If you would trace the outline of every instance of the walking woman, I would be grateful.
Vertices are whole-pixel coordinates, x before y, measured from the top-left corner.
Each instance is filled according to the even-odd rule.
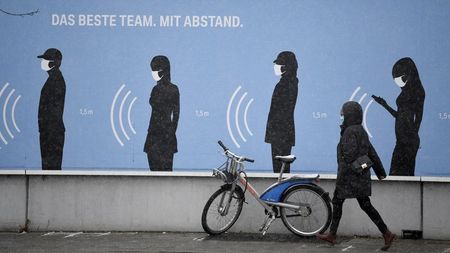
[[[156,83],[151,92],[149,101],[152,111],[146,141],[144,146],[144,150],[147,154],[149,166],[151,171],[173,171],[173,159],[174,155],[177,151],[177,143],[176,132],[178,124],[180,108],[179,102],[180,98],[178,87],[171,82],[170,69],[170,64],[169,59],[165,56],[155,56],[151,62],[152,75]]]
[[[394,65],[392,71],[392,75],[395,82],[402,90],[396,100],[397,107],[397,111],[390,107],[384,99],[373,95],[374,100],[386,109],[395,119],[395,126],[396,144],[393,153],[391,162],[390,175],[403,176],[415,176],[415,169],[416,157],[420,144],[419,131],[423,115],[425,95],[425,91],[422,85],[416,65],[411,58],[406,57],[397,61]]]
[[[337,149],[337,156],[338,168],[336,185],[332,202],[333,204],[333,216],[329,234],[318,235],[319,239],[324,240],[334,245],[336,242],[336,235],[342,214],[342,209],[345,199],[352,198],[356,198],[361,208],[370,218],[375,224],[383,235],[385,243],[381,250],[387,250],[391,245],[396,235],[390,232],[377,210],[372,206],[369,196],[371,196],[371,177],[370,168],[359,170],[355,168],[354,163],[357,159],[365,156],[369,158],[373,164],[373,168],[379,180],[383,180],[386,176],[382,163],[369,140],[368,136],[361,124],[363,119],[362,109],[359,103],[351,101],[344,104],[341,111],[341,117],[343,117],[343,122],[341,126],[341,137]]]

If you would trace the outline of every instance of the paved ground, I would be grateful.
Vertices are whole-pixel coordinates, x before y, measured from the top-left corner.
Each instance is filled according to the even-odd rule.
[[[212,237],[202,233],[79,233],[67,233],[61,232],[39,233],[0,233],[0,253],[31,252],[56,252],[60,253],[69,252],[157,252],[166,253],[175,252],[179,253],[184,252],[228,252],[233,253],[246,252],[298,252],[305,253],[309,252],[316,253],[339,252],[355,253],[378,252],[383,243],[381,238],[339,238],[339,243],[334,246],[330,246],[315,239],[301,238],[291,235],[269,235],[263,236],[256,234],[228,234]],[[389,252],[418,253],[450,253],[450,241],[412,240],[397,239]]]

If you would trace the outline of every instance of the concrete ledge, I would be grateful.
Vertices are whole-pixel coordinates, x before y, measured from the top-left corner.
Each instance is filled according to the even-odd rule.
[[[212,172],[207,172],[93,171],[46,171],[30,170],[22,171],[13,170],[0,172],[0,231],[17,231],[18,226],[25,223],[25,216],[31,220],[30,229],[36,231],[163,231],[201,232],[201,214],[204,205],[212,193],[219,189],[222,182],[212,177]],[[391,230],[399,234],[404,230],[423,230],[425,237],[429,239],[450,239],[450,221],[447,214],[450,207],[448,200],[450,193],[450,178],[414,177],[391,177],[379,182],[376,177],[372,177],[372,201]],[[360,209],[356,200],[350,199],[345,202],[343,216],[338,233],[342,235],[359,235],[380,236],[379,232],[364,212]],[[257,233],[259,228],[265,217],[264,211],[251,196],[247,195],[247,202],[239,219],[231,231]],[[267,187],[275,182],[278,175],[273,173],[255,173],[249,172],[249,180],[261,194]],[[336,175],[323,174],[318,184],[332,195],[334,190]],[[289,233],[280,220],[276,220],[270,229],[269,233]],[[299,174],[286,174],[286,176],[315,176]]]
[[[55,176],[128,176],[132,177],[134,176],[167,177],[165,176],[174,177],[211,177],[213,171],[207,172],[182,171],[166,172],[138,171],[110,171],[88,170],[67,170],[57,171],[45,170],[47,171],[39,170],[0,170],[0,175],[27,175],[34,176],[38,175]],[[450,177],[422,177],[414,176],[416,177],[398,176],[389,176],[383,180],[386,181],[416,182],[426,181],[427,182],[450,182]],[[336,180],[336,174],[319,174],[289,173],[283,175],[284,178],[296,176],[299,177],[314,177],[318,175],[324,180]],[[248,176],[254,178],[278,178],[279,174],[275,173],[247,172]],[[372,181],[378,181],[377,176],[371,176]]]
[[[421,181],[423,182],[432,183],[450,183],[450,177],[421,177]]]
[[[109,176],[132,177],[192,177],[211,177],[212,172],[161,172],[139,171],[97,171],[71,170],[53,171],[49,170],[45,171],[39,170],[27,170],[25,175],[34,176]]]
[[[5,175],[5,176],[12,175],[25,175],[26,171],[27,170],[0,170],[0,176]]]
[[[45,170],[47,171],[39,170],[0,170],[0,175],[42,175],[65,176],[69,175],[74,176],[151,176],[190,177],[210,177],[213,171],[209,172],[180,171],[168,172],[137,171],[110,171],[88,170],[65,170],[59,171]],[[383,180],[388,181],[417,182],[423,181],[432,182],[450,182],[450,178],[442,177],[423,177],[393,176],[389,176]],[[299,177],[314,177],[319,175],[320,179],[329,180],[336,180],[336,174],[319,174],[289,173],[283,175],[284,178],[296,176]],[[247,172],[248,176],[254,178],[278,178],[279,174],[275,173]],[[371,176],[371,180],[378,181],[377,176]]]

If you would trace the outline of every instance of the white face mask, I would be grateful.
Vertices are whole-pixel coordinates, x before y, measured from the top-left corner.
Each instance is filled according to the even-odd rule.
[[[159,72],[161,71],[152,71],[152,76],[155,81],[157,81],[161,80],[162,77],[159,76]]]
[[[394,78],[395,83],[401,88],[405,86],[407,82],[408,81],[404,82],[402,78],[404,76],[399,76],[401,77]]]
[[[281,65],[275,64],[274,67],[274,71],[276,76],[281,76],[284,72],[281,71],[281,67],[285,65]]]
[[[41,69],[45,71],[47,71],[51,70],[54,66],[53,67],[49,67],[49,64],[51,61],[44,59],[42,59],[41,64]]]
[[[342,125],[344,121],[344,116],[342,115],[341,114],[340,118]]]

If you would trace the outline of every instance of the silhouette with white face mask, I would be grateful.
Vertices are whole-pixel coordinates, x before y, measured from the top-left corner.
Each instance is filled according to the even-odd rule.
[[[45,71],[48,71],[52,69],[53,67],[54,69],[54,65],[52,64],[53,66],[50,67],[50,65],[53,61],[48,60],[44,59],[42,59],[41,62],[41,69]]]
[[[165,56],[155,56],[151,62],[152,77],[156,81],[156,85],[152,89],[149,101],[152,110],[149,125],[148,132],[144,147],[144,151],[147,155],[150,171],[173,171],[173,159],[174,155],[177,151],[177,143],[176,132],[178,123],[180,108],[179,101],[180,97],[178,88],[175,84],[171,83],[170,68],[170,64],[169,59]]]
[[[281,162],[273,158],[278,155],[290,155],[292,147],[295,145],[295,134],[294,113],[298,92],[298,84],[297,73],[298,65],[294,52],[285,51],[280,53],[274,63],[274,71],[275,75],[280,76],[280,80],[276,85],[272,97],[271,104],[266,127],[265,142],[271,144],[273,165],[273,171],[277,174],[280,170],[281,166]],[[290,168],[288,164],[285,168],[286,173],[290,173]]]
[[[42,170],[61,170],[63,151],[65,136],[65,128],[63,118],[65,100],[66,86],[64,78],[59,68],[60,68],[62,60],[62,54],[58,49],[50,48],[42,55],[37,57],[42,59],[41,61],[41,69],[48,73],[48,78],[42,88],[40,97],[38,115],[38,121],[40,136],[40,143],[42,166]]]
[[[415,176],[415,167],[416,157],[420,144],[419,131],[423,115],[424,102],[425,98],[425,92],[420,79],[418,71],[415,64],[411,58],[407,57],[399,60],[394,64],[392,71],[392,75],[396,84],[401,88],[401,92],[396,101],[397,107],[397,111],[389,106],[383,98],[372,95],[375,101],[385,108],[395,119],[395,125],[396,145],[394,149],[391,162],[390,175],[403,176]]]

